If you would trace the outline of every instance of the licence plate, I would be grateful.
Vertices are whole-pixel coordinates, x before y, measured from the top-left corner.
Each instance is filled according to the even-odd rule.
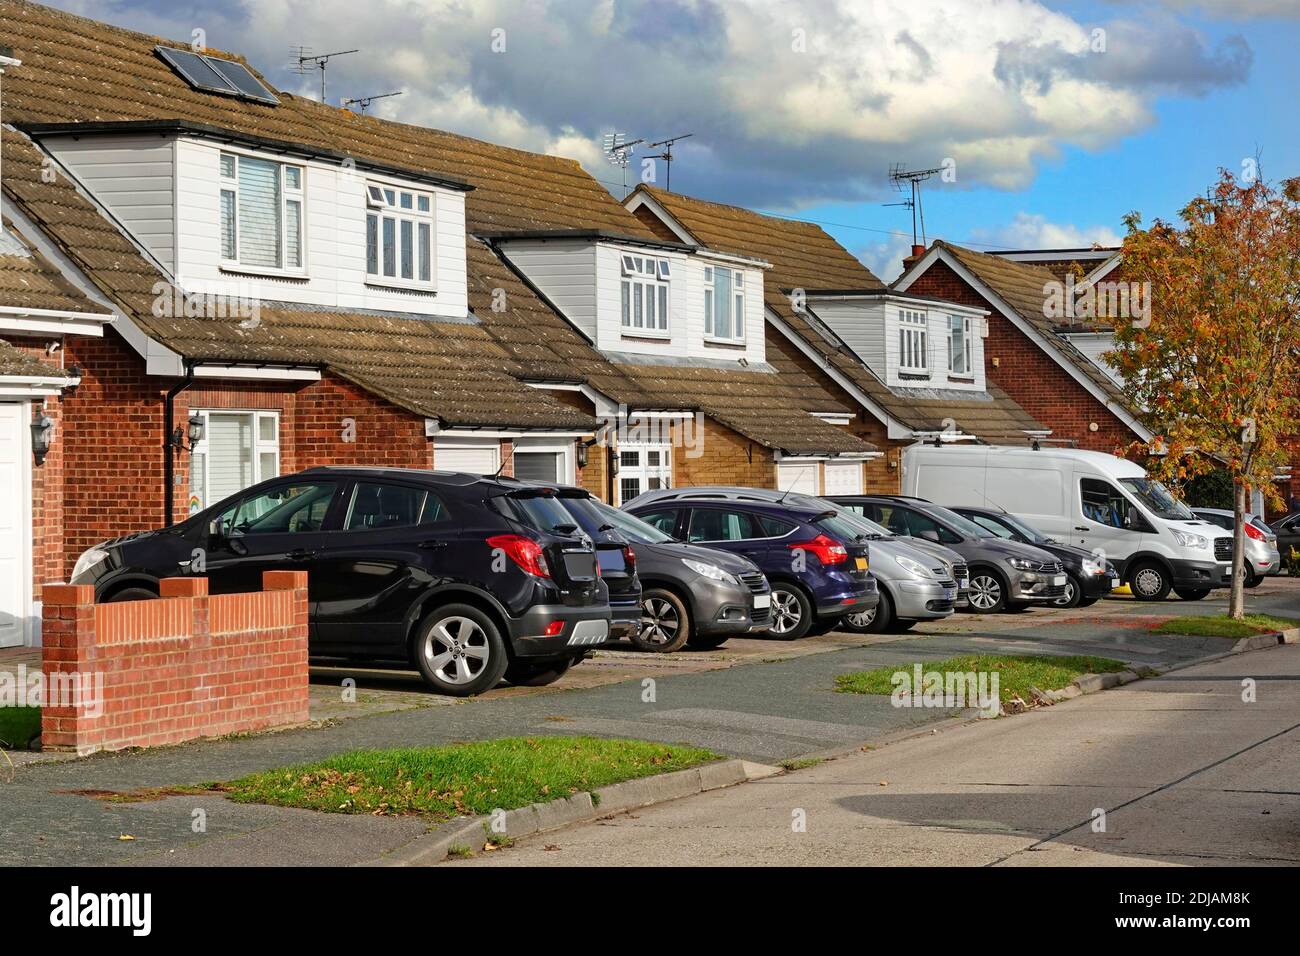
[[[955,600],[957,595],[957,589],[953,588],[944,588],[944,600]]]
[[[868,560],[864,557],[857,557],[855,560],[855,566],[857,570],[864,571],[868,570]]]
[[[1066,582],[1066,576],[1063,574],[1053,577],[1053,585],[1058,586],[1063,586]]]
[[[769,608],[771,603],[770,594],[756,594],[754,597],[754,609],[764,609]]]

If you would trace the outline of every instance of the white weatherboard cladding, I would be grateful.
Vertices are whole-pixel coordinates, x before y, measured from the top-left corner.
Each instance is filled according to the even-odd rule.
[[[61,137],[46,142],[54,156],[69,169],[89,192],[113,214],[140,244],[168,269],[175,269],[175,169],[173,140],[156,135],[124,135],[118,136]]]
[[[1072,333],[1064,336],[1095,364],[1117,382],[1122,384],[1122,376],[1109,364],[1103,358],[1104,353],[1114,349],[1115,345],[1114,333],[1109,332],[1097,333]]]

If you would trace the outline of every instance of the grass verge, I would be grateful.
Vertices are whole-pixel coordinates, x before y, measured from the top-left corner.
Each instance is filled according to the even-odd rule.
[[[910,662],[839,675],[835,679],[837,692],[889,696],[894,690],[893,675],[901,671],[911,676],[918,662],[923,672],[956,673],[999,673],[999,697],[1003,703],[1015,697],[1027,700],[1031,686],[1043,691],[1056,690],[1066,686],[1082,674],[1115,672],[1126,669],[1128,665],[1120,661],[1092,656],[986,655],[964,655],[941,660]]]
[[[1185,616],[1172,619],[1153,628],[1153,633],[1220,637],[1236,639],[1254,636],[1258,634],[1289,629],[1300,625],[1300,621],[1259,614],[1249,614],[1239,621],[1221,615]]]
[[[37,707],[0,707],[0,746],[12,749],[25,749],[30,741],[41,732],[41,710]]]
[[[382,815],[423,815],[439,819],[519,808],[632,779],[685,769],[722,758],[708,750],[642,741],[562,736],[530,738],[507,738],[437,747],[354,751],[316,763],[264,771],[216,787],[234,800],[312,809],[317,811]]]

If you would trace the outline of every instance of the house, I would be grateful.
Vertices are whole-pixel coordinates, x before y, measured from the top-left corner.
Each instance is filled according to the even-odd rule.
[[[903,450],[919,441],[972,441],[1019,445],[1050,430],[1018,404],[986,374],[985,334],[990,308],[937,294],[920,294],[890,289],[818,226],[668,192],[642,184],[625,199],[626,207],[661,238],[703,251],[728,252],[769,263],[763,301],[767,360],[790,375],[801,371],[852,411],[845,427],[886,452],[859,474],[830,459],[821,463],[820,482],[809,480],[805,490],[825,493],[898,492]]]
[[[1051,252],[1046,260],[1025,259],[1026,252],[1012,256],[983,253],[938,240],[908,260],[904,273],[892,284],[895,291],[943,298],[987,310],[989,331],[984,347],[988,378],[1027,412],[1051,430],[1053,439],[1072,443],[1078,447],[1115,454],[1153,437],[1128,403],[1112,371],[1095,358],[1107,349],[1105,326],[1083,321],[1063,306],[1070,298],[1075,263],[1093,260]],[[1100,269],[1110,259],[1100,259],[1094,268]]]

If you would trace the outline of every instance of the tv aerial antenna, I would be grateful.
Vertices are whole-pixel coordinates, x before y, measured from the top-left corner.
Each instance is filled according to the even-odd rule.
[[[918,245],[918,216],[920,244],[925,245],[926,241],[923,206],[921,199],[921,183],[944,171],[942,167],[919,170],[908,170],[903,163],[895,163],[890,165],[889,178],[894,190],[901,193],[907,188],[904,184],[910,184],[910,197],[896,203],[883,204],[889,206],[904,206],[912,212],[912,223],[913,245]]]
[[[319,70],[321,81],[321,104],[326,103],[326,65],[331,58],[359,52],[359,49],[342,50],[324,54],[314,54],[310,48],[300,46],[291,49],[291,62],[290,69],[294,72],[304,75],[314,70]]]
[[[373,101],[385,98],[403,95],[405,91],[396,91],[386,93],[343,99],[341,105],[345,108],[350,108],[355,105],[360,113],[365,113]]]
[[[623,188],[627,188],[627,170],[634,146],[644,143],[645,139],[627,140],[627,134],[620,132],[613,132],[603,135],[603,149],[607,160],[611,165],[621,168],[623,172]]]
[[[648,144],[649,148],[664,147],[664,151],[648,158],[663,159],[667,165],[665,189],[671,193],[671,164],[674,158],[672,151],[673,144],[683,139],[692,137],[694,133],[685,133],[664,140]]]

